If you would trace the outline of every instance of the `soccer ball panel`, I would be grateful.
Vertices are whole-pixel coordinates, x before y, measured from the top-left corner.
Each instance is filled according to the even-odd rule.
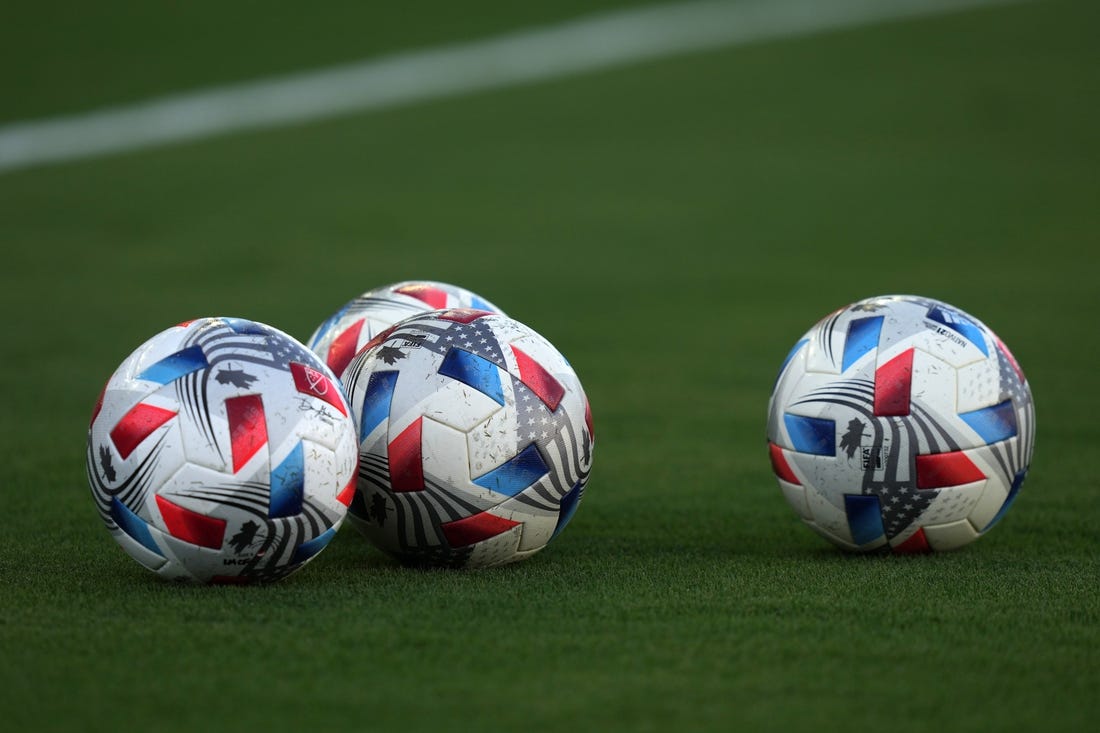
[[[981,493],[976,499],[967,516],[968,520],[981,532],[985,531],[993,522],[1008,500],[1010,495],[1011,487],[1006,487],[1003,481],[986,482]]]
[[[923,513],[922,522],[927,526],[959,521],[968,518],[983,494],[988,481],[983,479],[972,483],[956,486],[936,489]]]
[[[800,518],[804,519],[808,519],[812,518],[807,501],[804,488],[798,485],[789,483],[780,479],[780,487],[787,502]]]
[[[116,526],[111,532],[112,536],[127,554],[140,564],[149,570],[159,574],[162,569],[170,562],[164,550],[163,533],[154,528],[149,528],[150,536],[149,541],[143,542]],[[152,539],[153,534],[162,537],[159,543]],[[155,551],[149,548],[150,543],[157,547]]]
[[[488,567],[517,561],[521,558],[519,552],[525,528],[523,524],[518,524],[492,537],[469,546],[470,551],[466,563],[466,567]]]
[[[974,411],[998,403],[1001,395],[1000,366],[994,361],[985,359],[956,370],[958,388],[955,404],[951,406],[957,413]]]
[[[854,546],[854,540],[851,532],[847,515],[843,503],[838,506],[834,497],[815,488],[805,488],[806,503],[815,529],[821,533],[825,534],[834,541],[838,541],[844,544]]]
[[[980,534],[971,522],[965,519],[954,522],[936,525],[928,525],[923,528],[928,543],[931,549],[939,551],[953,550],[968,544],[978,538]]]
[[[426,479],[450,487],[459,487],[481,506],[487,508],[497,503],[500,498],[494,498],[489,490],[475,485],[472,480],[471,463],[468,459],[469,453],[468,447],[469,435],[464,432],[430,419],[424,419],[421,440],[421,463]]]
[[[960,375],[960,371],[939,357],[923,349],[914,347],[911,368],[909,375],[909,393],[911,402],[915,401],[923,413],[929,415],[932,420],[942,423],[959,412],[959,387],[973,391],[971,383],[975,374]],[[984,362],[973,366],[979,367],[985,366]],[[992,400],[982,403],[989,404]]]

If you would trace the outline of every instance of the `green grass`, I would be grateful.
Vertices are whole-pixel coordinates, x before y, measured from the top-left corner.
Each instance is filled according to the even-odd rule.
[[[1085,730],[1100,714],[1100,636],[1095,383],[1100,177],[1100,50],[1093,31],[1100,17],[1089,2],[1025,4],[708,53],[447,102],[0,176],[0,303],[6,311],[0,444],[6,472],[0,541],[0,714],[13,730],[566,730]],[[225,314],[264,320],[303,339],[342,302],[371,286],[419,276],[457,282],[483,294],[551,339],[577,368],[592,401],[597,437],[593,478],[574,523],[545,552],[519,565],[470,574],[398,568],[348,529],[302,572],[267,588],[196,588],[161,583],[118,550],[98,520],[84,478],[84,436],[93,401],[106,377],[141,340],[187,317]],[[958,553],[917,558],[844,556],[802,527],[777,490],[764,449],[765,408],[775,371],[794,340],[819,317],[848,301],[890,291],[938,296],[983,318],[1010,344],[1032,382],[1040,425],[1033,471],[1011,513],[987,536]],[[163,89],[145,67],[109,82],[101,101],[356,57],[352,41],[288,50],[248,34],[244,12],[218,32],[225,63],[166,61]],[[5,118],[93,105],[92,93],[43,61],[27,73],[46,87],[5,107]],[[366,49],[467,37],[557,16],[545,7],[416,31]],[[120,47],[80,46],[88,70],[118,71]],[[5,52],[27,63],[39,39],[30,33]]]
[[[0,87],[6,92],[0,99],[0,121],[74,112],[158,94],[341,63],[402,50],[470,40],[520,27],[564,20],[579,14],[631,5],[630,0],[556,0],[552,3],[511,3],[504,0],[468,0],[460,5],[427,0],[364,4],[353,0],[327,0],[323,9],[308,13],[297,3],[284,0],[238,0],[230,3],[206,0],[154,5],[138,0],[104,0],[93,6],[68,0],[43,0],[6,6],[0,30]]]

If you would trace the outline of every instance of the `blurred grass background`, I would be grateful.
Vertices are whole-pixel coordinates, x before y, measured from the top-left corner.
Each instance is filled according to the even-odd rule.
[[[7,470],[0,540],[0,712],[17,727],[41,731],[267,727],[556,730],[577,725],[626,730],[705,729],[1084,730],[1098,714],[1098,592],[1094,379],[1100,147],[1100,14],[1093,3],[1056,1],[1015,4],[702,53],[453,100],[0,175],[0,301],[6,309],[0,447]],[[531,562],[478,574],[412,572],[395,566],[346,530],[304,571],[270,588],[205,588],[165,586],[118,551],[96,517],[83,475],[85,425],[102,382],[136,345],[172,323],[202,315],[234,315],[265,321],[303,339],[334,309],[366,288],[408,278],[444,279],[475,290],[550,338],[574,364],[592,400],[597,438],[594,478],[571,528]],[[1040,424],[1034,468],[1015,507],[991,535],[953,555],[911,558],[841,556],[800,525],[777,490],[764,453],[764,412],[775,371],[793,341],[820,316],[852,300],[894,291],[942,298],[987,321],[1011,347],[1032,382]],[[61,113],[567,19],[597,6],[590,2],[449,4],[422,0],[386,10],[348,2],[311,10],[289,4],[34,4],[7,10],[0,32],[0,122]]]

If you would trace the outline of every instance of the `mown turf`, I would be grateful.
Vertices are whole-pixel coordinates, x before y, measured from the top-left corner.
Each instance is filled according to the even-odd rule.
[[[520,27],[562,21],[580,14],[632,5],[631,0],[556,0],[552,3],[512,3],[501,0],[472,0],[459,4],[427,0],[405,0],[400,3],[372,3],[370,7],[354,0],[330,0],[312,12],[286,0],[240,0],[230,3],[206,0],[154,5],[137,0],[104,0],[93,5],[63,0],[44,0],[6,6],[0,30],[0,87],[6,92],[0,99],[0,122],[53,114],[82,112],[90,108],[127,102],[142,97],[277,74],[283,74],[416,48],[468,41]]]
[[[0,544],[0,713],[13,730],[558,730],[583,727],[611,730],[1083,730],[1100,714],[1096,445],[1094,382],[1100,139],[1097,14],[1087,2],[1026,4],[729,50],[391,112],[0,176],[0,302],[6,311],[0,443],[6,474]],[[347,528],[310,566],[280,584],[258,588],[192,588],[160,583],[117,550],[96,516],[84,479],[84,430],[102,380],[147,336],[188,317],[225,314],[264,320],[303,339],[335,308],[366,287],[413,277],[437,278],[470,286],[551,339],[575,365],[593,402],[597,439],[593,480],[573,524],[543,553],[523,564],[477,573],[414,571],[394,566]],[[799,524],[774,485],[763,444],[765,409],[774,374],[789,346],[820,316],[849,301],[887,291],[920,293],[948,300],[987,321],[1012,348],[1032,382],[1040,425],[1033,471],[1012,511],[988,536],[958,553],[928,557],[855,557],[839,554]]]

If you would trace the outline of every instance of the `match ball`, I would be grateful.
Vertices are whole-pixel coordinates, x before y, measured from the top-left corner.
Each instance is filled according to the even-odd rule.
[[[893,295],[865,299],[835,312],[820,321],[797,342],[781,368],[769,405],[767,436],[772,467],[786,500],[806,525],[840,547],[857,552],[887,548],[897,553],[950,550],[967,545],[991,529],[1005,514],[1021,490],[1032,456],[1035,433],[1035,412],[1030,388],[1021,368],[1003,342],[983,322],[943,302],[915,296]]]
[[[368,290],[347,303],[327,319],[314,331],[307,343],[339,378],[356,352],[375,336],[399,321],[416,314],[438,309],[469,308],[499,313],[500,309],[482,297],[462,287],[435,281],[403,281]]]
[[[202,318],[164,330],[134,351],[111,376],[94,408],[87,440],[87,476],[99,515],[118,544],[139,563],[164,578],[217,583],[274,581],[305,565],[327,545],[344,519],[354,493],[358,449],[353,419],[334,375],[303,344],[269,326],[237,318]]]
[[[469,568],[487,567],[524,559],[543,549],[569,523],[581,500],[592,466],[593,430],[590,406],[576,373],[559,351],[535,331],[503,315],[468,308],[417,314],[384,331],[355,356],[342,377],[359,430],[360,470],[357,492],[348,519],[382,550],[409,564]]]

